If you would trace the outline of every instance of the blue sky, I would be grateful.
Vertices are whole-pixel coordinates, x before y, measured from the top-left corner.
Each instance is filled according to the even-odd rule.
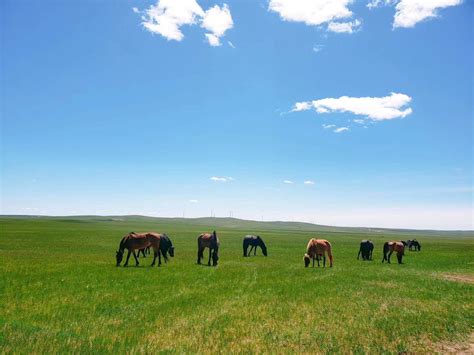
[[[156,216],[230,216],[261,220],[298,220],[331,225],[455,229],[473,229],[472,191],[473,159],[472,25],[473,3],[456,0],[437,0],[438,8],[427,0],[415,11],[402,0],[362,1],[338,0],[326,7],[328,1],[247,0],[209,1],[186,0],[174,9],[171,1],[11,1],[0,3],[2,40],[1,62],[2,170],[1,213],[63,215],[90,214],[140,214]]]

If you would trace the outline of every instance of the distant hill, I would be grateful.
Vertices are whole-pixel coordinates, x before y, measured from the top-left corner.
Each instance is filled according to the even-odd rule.
[[[42,219],[77,222],[121,222],[119,221],[134,223],[174,223],[182,225],[197,226],[205,226],[218,229],[218,228],[244,230],[244,231],[275,230],[301,231],[314,232],[335,232],[373,234],[371,233],[424,234],[451,235],[466,236],[464,237],[474,236],[474,231],[449,231],[427,230],[400,229],[365,227],[344,227],[321,225],[303,222],[283,221],[262,221],[246,220],[234,218],[208,217],[194,218],[178,218],[152,217],[137,215],[113,216],[42,216],[20,215],[0,215],[0,219]]]

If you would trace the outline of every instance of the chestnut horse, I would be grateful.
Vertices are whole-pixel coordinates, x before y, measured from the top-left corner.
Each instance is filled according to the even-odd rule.
[[[383,247],[383,256],[382,263],[386,260],[389,264],[390,262],[390,257],[394,251],[397,253],[398,264],[402,264],[402,258],[404,254],[405,246],[403,242],[399,241],[389,241],[391,242],[386,242]]]
[[[320,264],[319,262],[321,257],[323,257],[323,268],[326,264],[326,258],[325,253],[327,252],[330,262],[330,267],[334,266],[333,265],[332,247],[329,241],[321,239],[316,239],[312,238],[307,245],[307,250],[304,256],[305,267],[308,267],[312,258],[313,262],[313,268],[315,264],[315,260],[317,260],[319,268]]]
[[[161,258],[159,250],[160,246],[161,235],[157,233],[138,233],[132,232],[123,237],[119,245],[119,249],[116,253],[117,266],[120,266],[121,262],[123,258],[124,250],[127,249],[128,251],[127,257],[124,266],[128,266],[128,262],[132,252],[136,262],[137,267],[139,263],[135,250],[139,250],[148,247],[152,247],[154,251],[154,258],[151,266],[154,266],[157,255],[159,257],[159,261],[158,266],[161,265]]]
[[[208,233],[202,234],[198,237],[198,253],[197,264],[201,264],[201,260],[203,257],[204,249],[209,247],[209,255],[208,266],[212,265],[211,264],[211,256],[213,261],[213,266],[217,266],[218,260],[219,259],[218,255],[218,251],[220,243],[215,230],[212,234]]]

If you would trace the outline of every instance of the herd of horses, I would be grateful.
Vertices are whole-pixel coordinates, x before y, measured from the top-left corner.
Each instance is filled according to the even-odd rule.
[[[116,253],[116,265],[120,266],[126,249],[128,252],[124,266],[128,266],[130,256],[133,255],[137,266],[139,265],[139,257],[141,253],[144,257],[153,250],[153,260],[151,266],[154,266],[158,257],[158,266],[161,266],[161,256],[167,262],[169,256],[174,257],[174,247],[171,240],[166,234],[153,232],[141,233],[130,232],[121,239],[118,250]],[[328,256],[330,267],[332,267],[334,262],[331,243],[324,239],[317,239],[313,238],[308,242],[304,259],[304,264],[307,268],[312,261],[313,268],[316,261],[319,268],[322,259],[324,268],[326,265],[326,255]],[[220,242],[216,232],[204,233],[198,236],[197,240],[198,244],[197,264],[201,264],[204,254],[205,249],[209,248],[209,256],[207,265],[211,267],[211,259],[213,266],[217,266],[219,258],[219,253]],[[386,261],[390,264],[390,257],[395,252],[400,265],[406,248],[410,250],[421,251],[421,245],[416,239],[404,241],[393,241],[385,242],[383,246],[383,255],[382,264]],[[264,256],[268,256],[267,247],[263,240],[260,236],[246,235],[243,239],[243,257],[251,256],[252,252],[256,255],[257,248],[260,248]],[[359,251],[357,258],[358,259],[362,256],[362,260],[372,260],[372,256],[374,248],[374,243],[370,240],[361,240]]]

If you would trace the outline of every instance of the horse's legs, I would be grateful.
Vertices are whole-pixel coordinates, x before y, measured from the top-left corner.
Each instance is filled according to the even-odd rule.
[[[256,256],[256,254],[257,246],[254,246],[254,256]]]
[[[153,248],[154,253],[154,257],[151,265],[149,266],[154,266],[155,264],[156,259],[157,255],[157,249],[155,248]]]
[[[313,255],[312,260],[312,266],[314,269],[315,263],[315,258]]]
[[[394,251],[390,251],[387,258],[387,262],[390,263],[390,258],[393,252]]]
[[[244,244],[243,249],[243,256],[246,257],[247,257],[247,251],[248,245]]]
[[[128,249],[128,252],[125,264],[124,263],[124,267],[128,266],[128,264],[131,253],[130,249]]]
[[[158,266],[161,266],[161,253],[160,249],[157,249],[158,261],[159,259],[158,263]]]
[[[403,254],[399,253],[397,253],[397,257],[399,265],[400,264],[402,264],[402,258]]]
[[[326,257],[324,253],[323,258],[323,267],[325,268],[326,261]]]
[[[363,249],[360,249],[357,257],[357,259],[358,261],[362,250]],[[362,256],[364,260],[364,255],[362,255]]]
[[[212,250],[209,246],[209,253],[208,266],[212,265],[211,264],[211,257],[212,251],[211,253]]]
[[[135,252],[135,250],[132,251],[132,252],[136,262],[136,266],[139,266],[139,261]]]

